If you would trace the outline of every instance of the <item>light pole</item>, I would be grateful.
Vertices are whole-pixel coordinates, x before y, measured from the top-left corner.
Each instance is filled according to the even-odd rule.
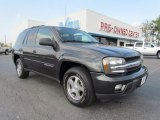
[[[5,36],[5,40],[4,44],[6,45],[6,33]]]

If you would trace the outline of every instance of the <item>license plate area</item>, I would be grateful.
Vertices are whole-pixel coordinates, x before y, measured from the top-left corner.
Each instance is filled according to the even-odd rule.
[[[142,77],[141,80],[140,86],[141,86],[146,82],[147,76],[148,75],[146,75]]]

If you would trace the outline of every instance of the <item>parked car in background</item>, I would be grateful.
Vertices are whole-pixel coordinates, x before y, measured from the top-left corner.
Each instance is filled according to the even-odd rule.
[[[3,47],[1,43],[0,46],[0,53],[5,53],[5,55],[8,55],[11,50],[10,47]]]
[[[134,50],[138,51],[144,55],[153,56],[157,56],[158,59],[160,59],[160,46],[159,48],[156,44],[147,42],[135,42],[132,48],[132,46],[126,46],[126,48],[134,49]]]

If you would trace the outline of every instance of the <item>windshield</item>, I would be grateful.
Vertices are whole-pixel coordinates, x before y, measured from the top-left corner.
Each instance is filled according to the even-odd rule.
[[[58,30],[59,35],[61,38],[63,42],[76,42],[91,43],[98,43],[98,41],[87,33],[86,32],[75,29],[62,27],[56,27],[57,32]]]

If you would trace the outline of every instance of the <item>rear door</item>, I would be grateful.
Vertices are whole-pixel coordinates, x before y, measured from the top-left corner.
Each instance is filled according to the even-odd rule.
[[[52,77],[55,77],[56,73],[56,69],[55,68],[57,64],[58,61],[56,57],[56,52],[53,48],[52,46],[43,46],[39,44],[39,40],[43,38],[48,38],[52,40],[55,39],[54,34],[51,28],[49,27],[43,27],[45,28],[40,28],[37,35],[36,42],[36,60],[37,62],[36,67],[38,72],[48,75]]]
[[[38,29],[34,28],[33,28],[29,31],[28,35],[25,40],[23,44],[23,57],[26,68],[30,69],[35,71],[36,69],[36,67],[35,67],[37,63],[36,60],[36,40]]]

